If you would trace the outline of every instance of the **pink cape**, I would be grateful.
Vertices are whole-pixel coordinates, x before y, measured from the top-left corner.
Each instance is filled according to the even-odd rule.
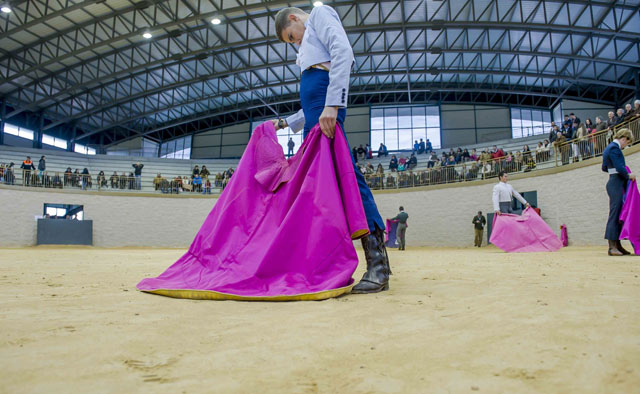
[[[331,291],[328,296],[336,296],[335,290],[347,287],[353,283],[352,275],[358,265],[358,258],[352,241],[369,233],[346,138],[340,130],[336,130],[334,139],[325,138],[318,125],[312,129],[296,155],[287,160],[278,142],[272,122],[265,122],[254,130],[245,152],[231,180],[203,224],[187,252],[176,262],[158,277],[143,279],[137,286],[138,290],[180,298],[219,299],[307,299],[286,297]]]
[[[628,239],[631,243],[634,249],[636,255],[640,254],[640,195],[636,181],[634,180],[629,182],[624,203],[621,212],[619,219],[623,223],[619,239]]]
[[[528,208],[523,211],[522,216],[511,214],[494,215],[492,231],[490,242],[506,252],[539,252],[556,251],[562,248],[562,243],[558,238],[553,231],[539,215],[532,208]]]

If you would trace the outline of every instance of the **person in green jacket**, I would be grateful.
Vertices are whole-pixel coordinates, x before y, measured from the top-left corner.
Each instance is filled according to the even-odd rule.
[[[475,237],[474,246],[478,247],[482,246],[484,226],[486,225],[486,220],[482,213],[482,211],[478,211],[477,215],[473,217],[472,222],[474,226],[475,232]]]
[[[400,206],[399,209],[400,212],[395,217],[387,220],[397,220],[398,224],[396,232],[396,236],[399,243],[399,250],[405,250],[405,239],[407,224],[407,220],[409,216],[404,210],[403,206]]]

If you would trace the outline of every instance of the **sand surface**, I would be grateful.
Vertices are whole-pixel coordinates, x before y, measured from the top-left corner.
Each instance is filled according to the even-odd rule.
[[[390,291],[374,295],[352,295],[321,302],[273,303],[179,300],[137,292],[134,285],[142,278],[159,274],[182,254],[182,250],[66,248],[0,249],[0,392],[13,393],[134,393],[138,392],[199,393],[209,392],[284,393],[448,392],[523,393],[605,393],[637,393],[640,386],[640,257],[608,258],[603,248],[568,248],[553,254],[505,254],[492,247],[461,249],[412,249],[390,252],[394,274]]]

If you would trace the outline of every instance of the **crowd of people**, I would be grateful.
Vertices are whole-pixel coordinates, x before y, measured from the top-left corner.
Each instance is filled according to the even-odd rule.
[[[537,165],[558,158],[558,164],[563,165],[601,155],[607,145],[612,140],[615,127],[640,117],[640,100],[636,100],[633,104],[628,104],[623,108],[610,112],[606,121],[597,116],[593,122],[589,117],[583,121],[573,113],[565,115],[561,127],[552,121],[548,137],[532,148],[525,144],[521,151],[506,151],[496,146],[485,148],[480,152],[476,149],[459,148],[442,151],[439,156],[429,141],[415,141],[413,148],[408,157],[401,154],[392,154],[387,168],[389,172],[385,174],[385,169],[380,163],[376,168],[370,163],[359,163],[358,168],[365,177],[370,187],[375,189],[419,186],[495,177],[501,170],[509,173],[533,170]],[[353,148],[354,159],[358,162],[372,158],[372,153],[368,145]],[[414,171],[418,164],[418,155],[426,154],[427,169],[423,171]],[[389,153],[385,145],[381,144],[377,157],[387,157]]]
[[[99,189],[130,190],[142,190],[142,170],[145,165],[138,162],[132,165],[133,171],[119,173],[115,171],[108,178],[104,171],[100,171],[95,178],[86,166],[82,171],[69,167],[63,172],[55,172],[51,173],[46,171],[46,156],[42,155],[37,166],[28,155],[20,166],[22,173],[22,185],[27,186],[53,188],[79,188],[83,190],[95,187]],[[205,194],[210,194],[213,187],[224,189],[234,172],[233,167],[218,173],[213,178],[205,165],[200,169],[196,164],[190,176],[177,177],[168,179],[158,173],[153,180],[155,190],[167,193],[198,192]],[[11,185],[16,184],[15,163],[11,162],[8,164],[0,163],[0,183]]]

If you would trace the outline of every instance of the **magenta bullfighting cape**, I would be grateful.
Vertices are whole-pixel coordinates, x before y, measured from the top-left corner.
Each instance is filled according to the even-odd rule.
[[[368,229],[348,145],[343,133],[337,130],[334,139],[326,138],[317,125],[308,135],[297,154],[287,160],[279,143],[272,122],[265,122],[254,130],[244,154],[232,178],[201,227],[187,252],[176,262],[158,277],[144,279],[136,286],[139,290],[172,297],[201,299],[278,300],[309,300],[329,298],[348,292],[353,283],[352,275],[359,263],[352,240],[368,235]]]
[[[522,215],[506,214],[494,215],[494,217],[490,242],[506,252],[539,252],[556,251],[562,248],[562,243],[553,231],[537,213],[534,209],[528,208],[523,211]]]
[[[628,239],[631,243],[634,249],[636,255],[640,255],[640,195],[636,181],[632,180],[628,184],[624,202],[619,219],[622,223],[622,227],[619,239]]]

